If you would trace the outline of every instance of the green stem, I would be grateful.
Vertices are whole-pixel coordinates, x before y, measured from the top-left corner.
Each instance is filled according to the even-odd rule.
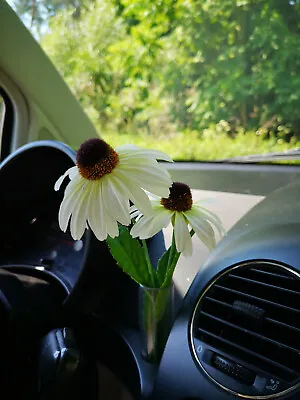
[[[172,263],[169,265],[167,273],[166,279],[163,284],[162,287],[166,287],[170,285],[171,284],[174,272],[176,266],[179,258],[181,254],[177,252],[174,256],[173,259]]]
[[[174,257],[174,255],[177,251],[175,241],[174,229],[173,231],[172,237],[171,250],[169,256],[168,265],[167,270],[171,264]]]
[[[167,266],[165,279],[161,287],[166,287],[171,284],[172,279],[174,271],[180,255],[181,253],[178,252],[176,248],[176,247],[174,231],[173,229],[172,242]]]
[[[150,277],[152,286],[154,289],[156,281],[154,273],[154,269],[153,269],[149,255],[149,254],[146,241],[144,240],[146,239],[142,239],[142,245],[144,253],[145,258],[147,265]]]
[[[166,278],[162,286],[162,287],[166,287],[171,284],[171,282],[174,272],[176,266],[181,253],[176,250],[174,231],[173,230],[172,242],[170,254],[168,264]],[[191,229],[190,234],[191,238],[195,234],[195,230]]]

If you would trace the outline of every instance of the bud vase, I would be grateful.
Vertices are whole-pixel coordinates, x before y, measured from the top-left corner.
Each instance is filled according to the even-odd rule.
[[[150,288],[139,285],[139,320],[141,343],[142,355],[145,360],[152,363],[158,363],[160,360],[172,325],[173,319],[174,284],[165,288]]]

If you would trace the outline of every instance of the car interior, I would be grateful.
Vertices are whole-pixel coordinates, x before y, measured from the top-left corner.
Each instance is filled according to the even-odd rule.
[[[1,136],[0,193],[1,230],[0,235],[0,306],[1,324],[0,399],[18,399],[22,397],[39,400],[58,399],[129,400],[133,399],[174,400],[283,399],[296,400],[300,398],[300,201],[300,170],[297,164],[221,161],[177,161],[167,166],[173,180],[188,182],[196,199],[209,199],[211,210],[218,214],[227,232],[223,238],[218,237],[216,248],[211,253],[200,243],[195,244],[192,258],[181,258],[174,275],[175,295],[175,316],[160,363],[153,364],[144,359],[141,350],[137,303],[138,289],[134,281],[122,272],[111,255],[105,242],[99,242],[88,228],[81,240],[74,240],[68,230],[65,234],[59,228],[57,215],[64,191],[55,192],[53,188],[57,178],[76,163],[76,150],[83,140],[97,136],[97,131],[54,66],[8,3],[0,0],[0,132]],[[148,241],[151,260],[157,261],[171,241],[171,230],[167,228]]]

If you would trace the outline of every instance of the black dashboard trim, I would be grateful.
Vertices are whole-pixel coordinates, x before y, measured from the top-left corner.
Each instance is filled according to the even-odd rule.
[[[250,265],[257,264],[266,263],[273,266],[282,268],[288,272],[294,274],[300,280],[300,273],[296,271],[290,267],[277,262],[272,260],[262,259],[264,260],[249,260],[245,262],[236,264],[230,267],[223,270],[221,274],[217,274],[211,282],[209,283],[201,294],[195,306],[189,326],[189,335],[190,345],[192,353],[194,359],[197,364],[205,374],[207,376],[218,386],[224,390],[241,398],[245,399],[260,400],[275,399],[291,393],[296,390],[300,387],[300,382],[285,390],[281,392],[274,394],[259,396],[254,396],[242,394],[228,388],[220,383],[211,376],[206,370],[203,366],[197,355],[197,352],[195,348],[193,337],[193,333],[195,321],[195,317],[197,312],[198,305],[206,294],[215,283],[218,280],[231,271],[233,271],[238,268],[246,267]]]
[[[1,170],[4,168],[9,167],[10,163],[13,163],[16,158],[24,153],[28,153],[32,150],[47,149],[51,149],[60,151],[66,158],[69,158],[71,164],[75,165],[76,161],[76,152],[70,147],[62,142],[50,140],[40,140],[38,141],[32,142],[24,145],[19,148],[2,161],[1,166]],[[79,283],[86,274],[83,267],[86,263],[90,255],[90,244],[92,237],[92,232],[88,229],[84,235],[84,240],[85,244],[83,254],[82,262],[78,276],[74,284],[67,278],[69,277],[64,276],[58,272],[47,271],[49,274],[55,276],[56,280],[61,282],[64,288],[68,291],[68,295],[65,300],[64,303],[65,306],[70,306],[70,303],[72,303],[74,296],[73,292],[77,293],[81,283]],[[28,265],[28,267],[35,271],[35,264],[33,265]]]

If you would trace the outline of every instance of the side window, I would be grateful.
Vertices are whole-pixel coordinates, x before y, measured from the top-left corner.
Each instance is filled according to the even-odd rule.
[[[0,91],[0,148],[2,148],[2,135],[4,126],[5,110],[5,103]]]
[[[5,104],[0,92],[0,139],[1,141],[3,126],[4,122],[5,108]]]
[[[0,147],[1,151],[0,156],[0,162],[10,153],[10,148],[12,135],[13,121],[13,107],[11,102],[4,90],[0,86]]]

